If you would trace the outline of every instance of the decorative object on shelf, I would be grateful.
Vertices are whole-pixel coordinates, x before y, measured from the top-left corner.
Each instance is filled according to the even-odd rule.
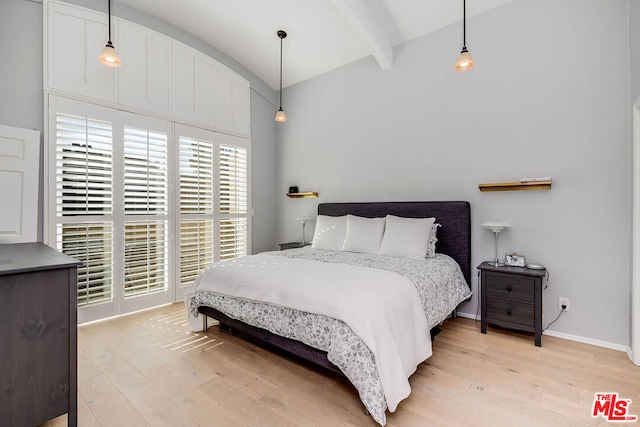
[[[280,106],[278,111],[275,117],[275,121],[280,122],[286,122],[287,120],[285,113],[283,110],[282,105],[282,53],[283,39],[287,37],[287,33],[283,30],[277,31],[277,35],[280,39],[281,44],[280,55]]]
[[[299,217],[301,218],[296,218],[296,222],[297,221],[301,222],[302,226],[302,235],[301,246],[304,246],[305,244],[305,227],[306,223],[310,221],[311,219],[307,217]]]
[[[487,183],[478,185],[480,192],[493,191],[508,191],[531,190],[550,190],[552,186],[552,179],[548,176],[543,178],[523,178],[517,182]]]
[[[290,186],[289,189],[288,193],[298,193],[299,191],[297,186]]]
[[[287,193],[287,196],[291,198],[317,198],[318,196],[318,192],[300,192],[298,193]]]
[[[511,224],[501,221],[489,221],[491,222],[486,222],[481,225],[494,233],[495,247],[495,252],[494,261],[490,264],[496,267],[503,266],[505,265],[499,262],[498,253],[498,236],[501,232],[507,228],[511,227]]]
[[[108,41],[105,47],[103,48],[99,59],[102,64],[112,67],[121,67],[121,61],[117,52],[112,43],[111,36],[111,0],[108,0]]]
[[[469,70],[474,67],[475,63],[471,55],[468,51],[466,45],[466,0],[463,0],[463,45],[462,50],[458,59],[455,66],[455,71],[464,71]]]
[[[515,254],[506,255],[505,264],[509,266],[524,267],[525,267],[525,257],[514,253]]]

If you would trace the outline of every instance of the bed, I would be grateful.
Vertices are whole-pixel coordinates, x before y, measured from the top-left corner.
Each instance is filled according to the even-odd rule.
[[[408,378],[420,363],[431,355],[431,340],[438,330],[438,325],[454,311],[458,304],[470,297],[471,260],[470,255],[470,207],[467,201],[429,202],[322,203],[318,207],[318,219],[340,221],[348,217],[351,225],[345,238],[345,245],[356,224],[380,223],[386,217],[386,231],[391,231],[391,219],[417,219],[422,225],[423,219],[432,218],[439,224],[434,256],[415,260],[400,257],[363,253],[358,250],[336,251],[323,248],[317,234],[314,238],[314,245],[291,250],[253,255],[229,262],[215,263],[202,274],[186,294],[185,300],[192,330],[206,329],[206,318],[210,317],[219,321],[221,330],[266,347],[277,349],[344,376],[355,386],[366,409],[379,424],[386,424],[386,410],[394,411],[398,403],[410,393]],[[366,327],[357,326],[355,319],[343,319],[340,313],[333,315],[334,292],[343,291],[347,277],[358,277],[356,288],[366,286],[367,291],[355,290],[342,298],[351,301],[359,315],[369,320]],[[286,280],[314,287],[312,292],[300,290],[300,294],[313,294],[311,300],[294,307],[277,287]],[[229,294],[211,282],[222,282],[221,276],[229,275],[228,281],[238,284],[244,294]],[[447,288],[447,294],[431,295],[429,281],[446,280],[434,287],[441,290]],[[381,314],[393,309],[386,306],[412,305],[400,315]],[[389,345],[371,340],[398,340],[400,350],[389,350]],[[390,303],[392,297],[384,292],[397,293],[404,302]],[[265,270],[276,270],[275,279],[270,279],[265,274]],[[327,311],[317,310],[315,304],[332,306]],[[375,298],[383,299],[385,303],[377,308]],[[243,279],[245,274],[254,275],[258,280]],[[410,352],[404,347],[408,342],[412,348]]]

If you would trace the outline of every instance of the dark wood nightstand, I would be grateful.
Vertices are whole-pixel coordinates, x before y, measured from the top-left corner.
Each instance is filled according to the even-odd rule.
[[[309,243],[293,242],[289,242],[287,243],[279,243],[280,250],[284,250],[291,249],[300,248],[304,246],[308,246],[310,244]]]
[[[541,346],[542,322],[542,296],[543,280],[546,275],[546,270],[535,270],[522,267],[514,267],[506,266],[496,267],[490,262],[484,262],[477,267],[481,273],[480,281],[481,285],[481,332],[486,333],[487,323],[510,328],[535,333],[535,346]]]

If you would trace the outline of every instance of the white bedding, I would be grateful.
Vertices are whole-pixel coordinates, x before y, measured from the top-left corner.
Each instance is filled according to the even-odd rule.
[[[302,342],[327,353],[328,360],[341,370],[357,390],[363,403],[373,418],[381,425],[385,426],[387,405],[373,354],[365,344],[343,321],[326,316],[237,298],[222,296],[212,292],[198,289],[195,284],[185,301],[194,330],[201,330],[201,322],[196,320],[198,306],[210,306],[230,317],[260,328],[268,330],[275,334]],[[463,301],[472,295],[458,264],[449,256],[437,253],[433,258],[412,259],[348,252],[314,249],[309,246],[298,249],[264,253],[264,255],[282,259],[297,258],[317,261],[323,264],[347,264],[395,272],[408,279],[417,291],[430,329],[439,324]]]
[[[431,355],[431,345],[428,322],[415,286],[408,278],[394,272],[359,266],[336,263],[330,263],[261,254],[213,264],[195,281],[185,296],[187,307],[191,307],[191,301],[197,292],[208,292],[255,302],[264,302],[305,312],[319,314],[344,321],[365,343],[373,353],[387,405],[390,411],[394,411],[400,401],[410,394],[409,377],[420,363]],[[190,310],[190,324],[193,330],[201,330],[202,324]]]

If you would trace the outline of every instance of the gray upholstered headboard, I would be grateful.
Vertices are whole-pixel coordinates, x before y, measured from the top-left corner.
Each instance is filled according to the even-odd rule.
[[[436,247],[436,251],[450,256],[457,261],[468,284],[471,285],[471,234],[470,203],[463,201],[431,201],[427,202],[380,202],[358,203],[322,203],[318,205],[318,215],[339,216],[349,214],[365,217],[384,217],[388,214],[410,218],[433,217],[443,226],[438,230],[438,241]]]

